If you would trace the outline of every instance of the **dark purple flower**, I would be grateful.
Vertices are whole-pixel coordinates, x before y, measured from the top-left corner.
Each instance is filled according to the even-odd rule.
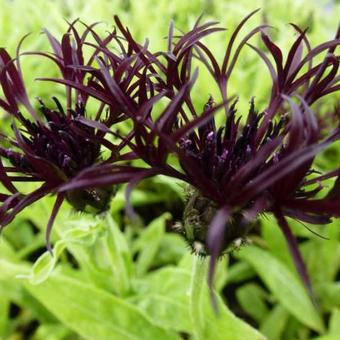
[[[260,214],[269,213],[274,215],[287,241],[298,270],[308,288],[310,284],[294,237],[287,222],[287,216],[306,223],[327,224],[332,216],[340,217],[340,167],[319,175],[314,168],[314,158],[328,146],[340,138],[340,128],[338,119],[335,127],[326,134],[320,129],[320,121],[311,106],[321,98],[339,90],[339,57],[334,52],[340,41],[338,33],[335,39],[312,48],[305,32],[293,25],[298,34],[284,61],[282,50],[269,38],[267,25],[260,25],[251,31],[236,45],[241,29],[254,12],[244,19],[232,34],[221,64],[201,39],[222,30],[213,21],[202,25],[198,21],[190,32],[176,37],[170,24],[167,52],[150,53],[146,44],[138,44],[116,16],[115,20],[121,37],[115,31],[103,40],[96,35],[91,26],[87,28],[82,38],[78,36],[72,24],[70,30],[76,43],[74,48],[68,36],[63,37],[61,44],[48,34],[54,53],[45,55],[58,64],[62,74],[62,79],[49,79],[66,85],[67,101],[65,113],[57,101],[57,110],[42,108],[48,123],[42,123],[27,99],[17,58],[17,68],[4,51],[1,55],[2,64],[1,83],[5,97],[0,103],[24,128],[23,132],[13,125],[15,139],[9,141],[18,152],[3,150],[1,155],[12,163],[12,167],[1,166],[1,181],[11,194],[3,194],[0,215],[3,225],[9,222],[21,209],[50,192],[58,194],[50,221],[48,231],[64,198],[74,205],[84,202],[76,195],[89,191],[109,197],[104,188],[128,181],[126,210],[131,216],[134,212],[128,201],[131,191],[142,179],[160,174],[179,179],[187,184],[187,202],[180,231],[197,254],[211,256],[209,280],[211,285],[217,258],[226,252],[249,232]],[[244,120],[237,112],[237,101],[229,95],[229,80],[236,66],[241,50],[249,45],[264,61],[272,78],[272,88],[269,102],[263,110],[256,110],[255,100],[251,98],[249,111]],[[207,68],[220,91],[221,103],[217,105],[206,93],[207,102],[204,108],[198,110],[192,98],[192,91],[199,73],[193,68],[195,58]],[[42,187],[28,196],[23,196],[17,192],[13,184],[17,180],[43,181]],[[101,102],[94,120],[85,117],[86,102],[90,96]],[[133,129],[125,136],[112,129],[112,124],[126,119],[133,124]],[[249,44],[249,40],[259,32],[270,56],[263,50]],[[68,150],[72,144],[66,137],[71,134],[83,147],[81,156]],[[81,51],[85,44],[94,50],[89,62],[84,62]],[[143,160],[147,166],[139,168],[114,161],[130,161],[135,159]],[[23,104],[35,121],[27,120],[19,113],[18,104]],[[112,151],[112,156],[105,160],[100,159],[100,145]],[[224,123],[218,126],[213,115],[223,109]],[[110,133],[122,141],[116,147],[106,137]],[[115,54],[107,44],[115,40],[121,52]],[[336,182],[327,193],[323,183],[330,178]],[[155,109],[160,101],[167,101],[167,107],[160,112]],[[86,37],[90,32],[97,44],[86,43]],[[47,145],[58,150],[58,161]],[[178,159],[178,165],[168,160],[174,156]],[[106,107],[108,113],[105,119],[101,118]],[[129,150],[118,156],[123,147]],[[12,171],[20,173],[20,176],[11,176]],[[42,143],[43,137],[51,143]]]
[[[318,175],[313,167],[315,156],[340,137],[339,120],[336,127],[325,136],[320,131],[319,121],[310,106],[319,99],[340,89],[338,72],[339,56],[335,55],[335,49],[340,43],[339,34],[332,40],[312,48],[304,31],[293,25],[298,34],[284,61],[282,50],[274,44],[266,33],[267,25],[260,25],[247,34],[236,47],[235,42],[242,28],[253,12],[242,21],[231,36],[221,65],[210,50],[200,39],[221,29],[211,22],[200,26],[198,21],[192,31],[176,38],[173,33],[173,25],[169,28],[168,51],[151,56],[142,50],[142,46],[135,46],[135,51],[142,54],[153,74],[149,88],[160,92],[151,101],[135,110],[130,117],[134,124],[133,137],[126,143],[130,146],[132,155],[144,160],[148,167],[136,170],[127,187],[127,198],[135,185],[144,178],[158,174],[174,177],[188,183],[187,204],[184,211],[182,232],[194,251],[201,255],[211,255],[210,278],[211,283],[217,258],[227,251],[234,242],[245,237],[260,214],[272,212],[285,236],[299,272],[308,288],[310,284],[294,237],[287,222],[286,216],[309,223],[327,224],[332,216],[340,217],[339,168],[329,173]],[[236,112],[236,101],[229,96],[229,81],[241,51],[247,45],[256,51],[268,67],[273,82],[269,105],[259,113],[252,98],[245,124]],[[223,102],[216,106],[211,97],[202,111],[197,111],[190,95],[198,74],[192,70],[193,57],[199,59],[207,68],[219,88]],[[274,64],[263,50],[249,44],[249,39],[261,32],[262,39],[273,59]],[[153,108],[163,96],[171,100],[165,110],[155,117],[152,113]],[[223,126],[217,126],[213,116],[221,107],[226,114]],[[326,194],[323,183],[327,178],[337,178],[333,188]],[[168,160],[170,155],[176,155],[180,165],[173,167]],[[71,184],[82,189],[83,179],[81,174]],[[125,168],[116,169],[114,176],[123,175]],[[314,60],[326,54],[321,62],[313,65]],[[107,94],[110,88],[108,79],[104,90]],[[125,30],[126,40],[131,38]],[[127,201],[127,211],[132,212]],[[303,55],[304,45],[307,53]]]
[[[33,108],[27,95],[20,66],[19,44],[16,58],[12,59],[4,48],[0,50],[0,83],[4,96],[0,100],[0,106],[14,119],[11,125],[13,136],[1,134],[2,144],[0,148],[0,180],[9,193],[0,194],[0,199],[3,203],[0,209],[0,221],[1,229],[13,220],[17,213],[34,202],[51,193],[56,194],[56,200],[48,224],[46,233],[48,248],[50,248],[49,237],[53,222],[62,203],[66,200],[77,210],[99,213],[107,209],[115,190],[113,186],[117,180],[112,177],[113,162],[118,161],[120,151],[126,142],[117,145],[112,142],[112,135],[117,134],[109,128],[125,119],[139,106],[143,105],[146,83],[138,78],[143,76],[144,65],[132,50],[130,44],[121,42],[116,30],[104,39],[99,38],[92,26],[86,27],[83,34],[79,35],[72,22],[68,31],[59,43],[49,32],[45,31],[54,53],[36,52],[27,54],[36,56],[41,55],[50,59],[57,65],[62,76],[58,81],[66,85],[66,102],[64,106],[57,98],[53,97],[55,103],[54,107],[47,107],[40,98],[40,113]],[[117,97],[106,102],[100,83],[108,77],[105,66],[107,62],[115,69],[115,82]],[[35,182],[42,183],[36,190],[28,194],[20,193],[14,182]],[[121,51],[110,55],[109,61],[100,56],[102,48],[112,41],[116,41]],[[84,88],[91,89],[91,94],[96,94],[99,100],[97,111],[88,113],[86,109],[89,97]],[[61,189],[80,173],[84,175],[83,185],[81,189],[69,187],[67,191]],[[119,177],[119,182],[128,181],[131,176],[127,166],[125,173]],[[94,50],[88,60],[84,60],[84,47]],[[97,45],[93,47],[86,41],[89,35],[95,38]],[[102,158],[102,148],[108,149],[110,154],[106,160]],[[92,65],[96,62],[100,66],[99,70]],[[111,176],[108,182],[105,173]]]

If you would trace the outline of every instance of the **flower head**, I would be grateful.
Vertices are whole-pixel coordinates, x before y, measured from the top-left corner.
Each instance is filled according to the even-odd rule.
[[[334,39],[312,48],[305,32],[293,25],[298,35],[288,51],[286,61],[282,51],[267,35],[268,25],[260,25],[251,30],[236,47],[236,42],[245,23],[254,15],[256,10],[243,20],[232,34],[221,63],[201,38],[223,30],[213,21],[202,25],[197,21],[192,30],[178,37],[174,37],[174,26],[170,24],[167,51],[152,53],[147,49],[147,41],[143,46],[134,41],[128,29],[115,16],[116,23],[122,37],[117,36],[115,31],[102,41],[89,26],[81,38],[71,25],[77,48],[73,48],[68,35],[64,36],[61,44],[48,34],[54,53],[43,55],[53,60],[61,69],[62,79],[51,79],[67,86],[67,107],[65,113],[58,101],[56,111],[41,105],[47,123],[43,123],[30,105],[24,88],[18,58],[16,68],[6,52],[1,52],[2,68],[0,81],[6,99],[0,101],[0,105],[24,127],[25,132],[13,125],[15,140],[8,140],[18,151],[2,149],[1,156],[11,163],[12,167],[0,166],[1,181],[12,195],[3,194],[0,216],[3,225],[7,224],[21,209],[50,192],[58,194],[48,227],[49,231],[61,203],[66,198],[74,207],[84,210],[83,203],[92,197],[91,206],[96,207],[96,200],[101,201],[99,210],[105,207],[112,193],[111,185],[128,182],[126,193],[126,210],[131,215],[133,211],[129,203],[130,191],[144,178],[160,174],[179,179],[187,184],[187,201],[180,230],[192,248],[194,253],[211,256],[209,278],[211,284],[217,259],[247,235],[260,214],[270,213],[274,215],[286,239],[299,272],[309,290],[310,283],[295,239],[287,222],[287,217],[310,223],[327,224],[332,216],[340,217],[339,168],[319,176],[314,166],[315,157],[329,145],[340,138],[340,123],[325,135],[311,105],[339,89],[337,73],[340,61],[335,52],[340,41],[338,32]],[[248,45],[265,62],[272,80],[272,87],[267,104],[259,111],[255,99],[251,99],[248,114],[244,117],[237,113],[237,101],[230,94],[230,80],[241,52]],[[193,67],[197,60],[208,70],[219,91],[219,99],[203,94],[208,100],[203,108],[197,109],[191,96],[199,74]],[[37,191],[25,196],[19,194],[12,183],[17,180],[38,180],[44,183]],[[89,62],[85,63],[80,50],[90,32],[97,44],[87,43],[95,50]],[[94,120],[85,117],[85,108],[89,96],[101,103]],[[113,130],[111,125],[126,119],[133,123],[133,129],[125,135]],[[269,54],[248,43],[255,34],[260,34]],[[112,161],[143,160],[147,166],[141,168]],[[23,104],[35,122],[25,119],[18,109],[18,104]],[[100,146],[106,146],[113,154],[106,160],[101,159]],[[323,182],[331,178],[336,181],[332,188],[326,193]],[[120,54],[113,53],[109,44],[114,39],[120,48]],[[122,141],[117,148],[106,135],[113,135]],[[165,110],[155,110],[160,101],[167,102]],[[225,116],[221,125],[215,117],[218,111]],[[118,157],[119,151],[125,147],[130,150]],[[108,114],[105,119],[100,118],[106,106]],[[19,177],[11,177],[11,171],[22,173]],[[83,150],[72,149],[75,141]],[[77,100],[72,107],[72,90]],[[169,161],[174,155],[179,162]],[[322,61],[314,64],[322,56]]]
[[[28,98],[20,66],[20,42],[16,58],[12,59],[4,48],[0,50],[0,84],[4,94],[0,101],[0,106],[13,120],[11,126],[13,135],[1,134],[2,144],[0,148],[0,172],[1,182],[9,193],[1,193],[0,223],[1,229],[13,220],[17,213],[34,202],[49,194],[56,194],[56,201],[48,223],[46,236],[48,248],[50,248],[49,237],[52,225],[62,203],[66,200],[77,210],[98,213],[107,210],[115,191],[114,185],[116,180],[112,176],[108,179],[104,174],[111,174],[113,162],[119,160],[119,153],[126,143],[115,145],[113,139],[114,131],[110,131],[111,126],[127,118],[126,112],[143,103],[145,83],[139,81],[139,75],[143,73],[144,65],[129,46],[133,41],[128,42],[127,48],[119,39],[116,30],[102,40],[94,30],[93,26],[86,26],[83,35],[78,34],[73,22],[60,42],[46,30],[45,32],[53,49],[53,53],[38,52],[26,53],[35,56],[39,55],[51,59],[59,68],[62,78],[54,80],[66,86],[65,104],[53,97],[55,107],[47,106],[40,98],[40,112],[35,111]],[[106,73],[99,71],[106,62],[100,57],[101,49],[113,40],[117,40],[122,52],[110,53],[111,63],[115,68],[116,91],[120,95],[119,100],[111,99],[105,103],[105,95],[101,91],[100,79],[105,82]],[[31,193],[20,192],[15,182],[37,182],[41,185]],[[99,97],[97,112],[88,112],[89,95],[83,89],[91,89],[91,93]],[[72,181],[79,173],[85,173],[82,188],[73,188]],[[84,57],[84,47],[94,50],[87,61]],[[95,38],[97,45],[93,47],[87,40],[89,35]],[[110,152],[104,160],[102,153],[104,147]],[[129,175],[128,170],[124,176],[125,181]],[[102,175],[98,181],[98,174]],[[64,189],[67,184],[69,189]]]
[[[285,236],[299,271],[306,285],[310,285],[297,245],[287,222],[286,217],[310,223],[328,223],[331,216],[340,216],[339,203],[339,179],[331,191],[320,198],[324,191],[323,181],[340,175],[338,169],[319,177],[314,168],[314,160],[317,154],[340,137],[339,123],[326,137],[320,132],[319,122],[311,107],[317,100],[338,90],[338,76],[339,57],[335,55],[335,49],[340,43],[339,34],[332,40],[312,48],[304,31],[293,25],[298,35],[289,50],[285,62],[281,49],[273,43],[266,32],[268,25],[260,25],[247,34],[236,47],[235,42],[245,23],[256,12],[253,12],[242,21],[231,37],[221,64],[201,39],[206,36],[221,30],[215,23],[195,24],[193,30],[175,39],[172,24],[169,29],[168,52],[157,53],[157,59],[149,59],[149,63],[154,66],[153,88],[162,89],[150,104],[137,110],[130,117],[134,124],[134,138],[128,141],[133,153],[149,165],[143,170],[138,168],[127,189],[127,199],[134,185],[146,177],[159,174],[178,178],[188,184],[187,199],[181,231],[195,252],[201,255],[211,255],[210,278],[211,282],[217,258],[226,252],[233,242],[245,237],[260,214],[267,213],[274,214]],[[251,100],[248,115],[243,121],[236,111],[236,103],[229,94],[229,82],[242,49],[248,45],[257,52],[268,68],[272,81],[272,89],[268,104],[260,111],[256,110],[255,99]],[[211,96],[202,111],[197,110],[192,99],[192,90],[198,75],[192,68],[194,58],[202,62],[219,88],[222,102],[216,106]],[[257,33],[261,33],[263,41],[274,61],[262,50],[249,44],[249,40]],[[154,117],[152,110],[162,96],[172,99],[164,111]],[[224,123],[219,127],[213,116],[220,109],[224,109]],[[177,167],[168,161],[170,155],[175,155],[180,163]],[[313,66],[314,60],[319,57],[326,53],[322,61]],[[303,55],[304,48],[308,52]]]

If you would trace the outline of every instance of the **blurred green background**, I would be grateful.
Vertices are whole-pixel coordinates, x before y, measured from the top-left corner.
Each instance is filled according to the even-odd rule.
[[[197,336],[188,307],[191,303],[187,293],[190,288],[190,276],[193,259],[184,241],[169,226],[181,218],[184,196],[182,184],[162,177],[142,182],[133,195],[133,203],[141,218],[140,226],[132,225],[124,217],[124,187],[120,189],[112,204],[110,214],[104,219],[73,212],[66,204],[57,219],[52,238],[55,245],[55,258],[45,252],[45,229],[53,200],[48,198],[23,211],[2,233],[0,241],[0,339],[151,339],[193,339]],[[340,340],[340,224],[337,220],[328,226],[312,226],[314,230],[330,239],[324,240],[311,233],[304,227],[290,221],[297,236],[318,298],[318,307],[313,306],[300,282],[280,231],[271,217],[260,221],[251,238],[253,244],[220,261],[215,282],[216,291],[220,294],[220,316],[215,316],[206,293],[200,306],[206,324],[200,335],[201,339],[242,340],[265,339],[304,339]],[[112,14],[117,14],[140,43],[149,37],[152,50],[165,49],[169,22],[174,19],[176,29],[185,31],[192,27],[199,16],[203,13],[203,21],[216,20],[228,31],[209,37],[208,42],[216,55],[222,57],[228,37],[242,18],[256,8],[262,9],[247,25],[244,32],[264,21],[275,27],[271,32],[272,37],[283,49],[293,41],[295,33],[288,23],[292,22],[303,28],[309,26],[309,37],[313,45],[333,38],[338,25],[340,6],[338,1],[303,0],[235,1],[218,0],[185,1],[181,0],[95,1],[0,0],[0,44],[13,54],[20,39],[27,33],[32,33],[24,42],[23,51],[50,51],[46,37],[41,32],[45,27],[59,39],[67,28],[67,22],[79,18],[88,24],[101,21],[100,30],[104,31],[113,29]],[[269,95],[270,80],[262,63],[251,50],[246,48],[240,59],[230,84],[232,91],[240,96],[240,111],[246,110],[251,96],[255,96],[259,107],[264,106]],[[63,96],[63,88],[59,85],[37,82],[34,78],[58,75],[57,71],[47,60],[26,56],[23,60],[23,72],[32,103],[37,96],[48,99],[53,95]],[[195,105],[203,106],[208,96],[215,91],[207,74],[202,73],[195,95]],[[318,159],[318,167],[324,170],[340,163],[339,147],[334,147]],[[324,110],[330,110],[339,95],[323,103]],[[259,43],[259,37],[254,37],[253,44]],[[25,183],[25,191],[31,187]]]

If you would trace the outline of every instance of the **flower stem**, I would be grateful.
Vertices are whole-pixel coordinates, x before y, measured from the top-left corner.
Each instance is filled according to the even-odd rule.
[[[189,295],[190,293],[189,302],[190,313],[191,317],[193,326],[193,334],[195,340],[200,340],[204,339],[204,321],[202,313],[202,296],[204,285],[206,281],[207,262],[205,258],[195,255],[194,257],[190,288]]]

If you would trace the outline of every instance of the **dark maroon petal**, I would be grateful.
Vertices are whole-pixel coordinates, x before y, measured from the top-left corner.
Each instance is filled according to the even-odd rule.
[[[68,86],[75,88],[79,90],[84,93],[88,94],[97,99],[107,104],[112,104],[112,99],[108,95],[101,93],[98,91],[92,88],[86,86],[77,82],[62,79],[54,78],[38,78],[35,80],[44,81],[49,81],[62,84]]]
[[[143,123],[147,124],[149,118],[154,105],[158,102],[164,97],[166,96],[167,92],[168,91],[163,91],[158,94],[153,96],[148,100],[143,103],[138,110],[138,111],[135,115],[131,116],[131,118],[139,123]]]
[[[216,79],[220,79],[221,77],[221,71],[217,61],[213,54],[213,52],[211,52],[207,46],[206,46],[201,42],[197,42],[197,46],[200,48],[195,48],[195,50],[199,55],[199,59],[204,63],[206,67],[209,71],[215,78]],[[208,60],[206,59],[201,51],[201,50],[207,55],[208,59]],[[209,60],[210,61],[211,65],[211,67],[208,61]]]
[[[168,43],[167,48],[168,46],[168,52],[169,54],[172,53],[173,43],[174,27],[174,22],[171,20],[169,27],[168,36]]]
[[[45,196],[49,194],[52,190],[47,184],[43,184],[40,188],[25,196],[17,202],[7,214],[6,211],[12,204],[12,201],[7,204],[3,204],[0,208],[0,224],[2,227],[10,223],[14,219],[16,215],[26,207],[30,205]],[[12,195],[11,200],[17,201],[17,200],[20,195],[19,193]]]
[[[290,124],[289,140],[286,147],[285,152],[289,153],[297,149],[298,146],[303,146],[305,130],[305,123],[302,111],[300,109],[292,100],[290,97],[283,95],[282,96],[289,104],[292,112]]]
[[[260,25],[248,33],[242,40],[238,46],[232,58],[229,66],[227,69],[224,80],[226,82],[228,81],[231,75],[237,61],[240,53],[243,48],[253,36],[264,29],[270,27],[267,25]],[[222,71],[223,73],[223,68]]]
[[[24,139],[17,128],[15,122],[12,125],[13,130],[15,133],[17,140],[22,151],[24,151],[27,158],[30,162],[32,167],[36,170],[36,173],[40,174],[44,179],[52,184],[59,184],[60,182],[65,180],[65,176],[61,170],[50,161],[41,157],[37,156],[27,143],[26,143]]]
[[[340,85],[338,85],[336,86],[328,87],[327,89],[323,90],[322,95],[323,96],[325,96],[331,93],[335,93],[340,91]],[[318,99],[321,97],[319,96],[316,98]]]
[[[277,82],[277,75],[273,65],[270,60],[263,51],[258,48],[254,46],[249,43],[246,44],[258,53],[261,58],[265,63],[270,73],[272,79],[273,87],[275,87]]]
[[[139,172],[136,176],[132,177],[129,181],[125,191],[125,210],[126,214],[131,220],[135,220],[136,215],[130,201],[131,194],[134,188],[143,180],[149,177],[156,175],[160,173],[159,169],[153,168],[151,169],[147,169],[144,171]]]
[[[233,33],[229,41],[224,58],[222,68],[222,73],[225,74],[227,70],[231,53],[235,40],[237,37],[240,31],[247,21],[256,13],[261,9],[256,9],[244,18],[237,27]]]
[[[291,74],[295,71],[302,58],[303,46],[302,42],[306,39],[305,34],[307,30],[306,30],[302,32],[301,31],[299,36],[294,43],[291,48],[288,54],[286,62],[284,67],[283,74],[283,78],[285,79]]]
[[[207,245],[211,256],[210,259],[208,274],[208,282],[211,292],[213,287],[213,279],[215,271],[216,264],[219,257],[221,255],[226,225],[230,217],[230,209],[228,206],[224,206],[218,210],[209,227],[207,239]]]
[[[197,78],[198,73],[196,71],[189,83],[185,84],[181,89],[178,94],[174,97],[170,103],[157,120],[155,124],[155,128],[160,131],[164,130],[171,133],[172,127],[177,119],[177,115],[185,99],[185,97],[192,87],[194,83]]]
[[[338,198],[332,199],[323,199],[307,200],[301,199],[291,200],[287,206],[294,209],[298,209],[302,211],[307,213],[318,214],[322,214],[336,217],[340,217],[340,198],[336,197]]]
[[[292,23],[289,24],[300,34],[301,38],[302,37],[308,52],[306,53],[310,53],[312,49],[311,45],[307,36],[306,33],[309,30],[307,29],[303,31],[296,25]],[[294,68],[290,68],[289,73],[287,76],[290,77],[294,71],[295,72],[298,68],[298,64],[297,66],[294,62]],[[310,70],[312,67],[313,62],[311,59],[308,63],[308,68],[306,69]],[[307,88],[309,86],[309,82],[307,82],[306,84]],[[296,58],[295,61],[297,60]],[[300,61],[301,63],[301,60]]]
[[[316,301],[311,282],[304,264],[303,259],[301,255],[299,250],[297,241],[292,233],[290,228],[288,224],[281,211],[278,209],[273,212],[284,235],[297,270],[310,296],[314,303]]]
[[[174,47],[174,52],[175,56],[177,51],[178,53],[178,60],[181,60],[187,52],[190,49],[196,44],[204,37],[216,32],[223,31],[226,29],[215,27],[217,28],[211,28],[203,30],[201,29],[203,26],[195,29],[191,31],[192,35],[192,36],[187,35],[183,37],[182,36],[181,43],[176,44],[175,49]],[[181,49],[179,54],[179,45],[181,45]],[[216,23],[212,23],[210,24],[214,24]]]
[[[191,47],[199,41],[202,37],[210,34],[213,33],[212,30],[223,31],[225,30],[222,28],[209,28],[219,23],[215,21],[211,21],[213,22],[208,22],[200,26],[196,25],[194,28],[187,33],[180,37],[181,38],[177,41],[173,50],[173,54],[177,56],[183,51],[186,49]]]
[[[266,162],[272,154],[281,144],[283,137],[279,137],[272,140],[264,145],[256,154],[253,158],[237,171],[237,173],[230,180],[230,185],[224,188],[224,190],[231,193],[236,192],[242,188],[246,182],[247,178],[262,164]]]
[[[172,138],[158,130],[158,136],[162,139],[163,143],[167,145],[167,149],[171,151],[177,155],[181,163],[183,169],[186,174],[186,176],[176,174],[176,178],[182,179],[186,178],[189,183],[191,183],[195,186],[198,186],[203,193],[209,197],[219,197],[219,193],[218,189],[214,186],[213,182],[208,178],[201,167],[183,150],[179,148]],[[163,172],[166,176],[167,171]]]
[[[4,202],[12,196],[13,195],[11,195],[0,193],[0,202]]]
[[[131,174],[126,174],[122,173],[116,174],[107,175],[103,175],[98,178],[93,173],[93,177],[87,178],[88,179],[75,178],[61,186],[58,190],[60,192],[64,192],[78,189],[82,189],[94,187],[101,187],[105,186],[125,183],[130,181],[132,176]]]
[[[311,214],[305,213],[298,209],[294,209],[293,207],[288,208],[284,208],[283,211],[284,215],[290,217],[299,221],[301,221],[312,224],[327,224],[331,222],[329,217],[328,216],[320,215],[322,216],[317,215],[313,215]]]
[[[271,53],[274,59],[276,65],[278,80],[280,88],[283,84],[283,58],[282,53],[280,49],[276,44],[272,42],[268,35],[263,32],[262,31],[261,36],[261,37],[263,41]]]
[[[64,200],[64,194],[61,194],[59,193],[54,204],[47,226],[46,231],[46,246],[48,251],[53,255],[50,240],[50,235],[52,230],[53,224],[60,208]]]
[[[304,183],[305,186],[312,184],[314,184],[322,181],[329,178],[336,177],[340,175],[340,168],[337,169],[332,171],[331,171],[325,174],[314,178],[306,181]]]
[[[9,176],[9,179],[13,182],[43,182],[43,180],[44,179],[35,177],[27,176]]]
[[[74,178],[62,185],[58,188],[58,192],[64,192],[72,190],[88,188],[95,187],[100,187],[108,185],[120,184],[129,182],[133,178],[137,176],[140,173],[148,169],[143,168],[139,168],[124,166],[120,167],[107,164],[107,168],[103,165],[98,165],[91,168],[87,169]]]
[[[327,196],[327,198],[340,198],[340,169],[339,169],[335,171],[335,172],[327,174],[328,176],[325,178],[333,177],[333,175],[337,174],[337,178],[332,188],[329,192]]]
[[[14,107],[12,107],[4,101],[5,100],[0,99],[0,107],[2,107],[5,111],[9,113],[13,113],[17,111],[12,108]]]
[[[52,61],[53,61],[61,70],[63,65],[61,60],[53,54],[52,54],[48,52],[44,52],[37,51],[33,52],[24,52],[20,54],[23,56],[41,56],[48,59]]]
[[[70,35],[68,34],[64,34],[62,38],[62,41],[61,45],[63,61],[65,66],[64,71],[64,78],[72,80],[73,78],[73,73],[71,69],[67,67],[67,65],[71,65],[73,64],[72,55],[72,49],[70,39]]]
[[[14,185],[13,186],[12,181],[7,174],[7,173],[2,163],[1,158],[0,159],[0,181],[2,185],[4,185],[7,190],[12,193],[17,193],[18,191]]]
[[[123,92],[117,83],[114,78],[112,78],[108,70],[102,62],[98,59],[97,61],[100,67],[101,72],[105,80],[107,85],[110,92],[110,95],[121,105],[122,109],[132,113],[136,111],[135,107],[131,101]]]
[[[249,208],[244,210],[242,213],[244,219],[246,224],[252,223],[258,216],[260,214],[266,211],[269,206],[270,206],[271,202],[270,203],[270,198],[264,195],[264,196],[259,197],[253,204],[253,206]]]
[[[6,50],[2,48],[0,50],[0,69],[1,71],[0,82],[2,86],[5,93],[6,98],[10,101],[13,109],[17,109],[16,104],[19,103],[23,104],[33,118],[39,121],[39,119],[35,111],[31,105],[28,98],[23,81],[23,78],[21,73],[20,66],[19,51],[22,43],[27,36],[26,34],[21,40],[17,48],[16,65],[14,64],[14,60],[10,57]]]
[[[170,136],[173,141],[176,142],[186,135],[190,134],[194,129],[198,128],[203,125],[210,121],[215,113],[220,109],[226,105],[228,104],[226,103],[221,103],[204,111],[204,112],[197,117],[193,119],[188,123],[176,131]]]
[[[298,73],[302,68],[305,64],[307,64],[314,58],[326,50],[331,50],[340,44],[340,39],[334,39],[329,41],[328,41],[319,45],[311,50],[307,54],[297,66],[294,72],[292,72],[292,73],[287,81],[289,83],[291,83]]]
[[[51,46],[52,46],[53,49],[55,54],[59,57],[61,58],[62,56],[62,50],[61,45],[55,37],[46,29],[44,29],[44,32],[47,36]]]
[[[300,150],[294,151],[288,156],[283,159],[284,160],[278,162],[257,176],[249,183],[245,186],[240,195],[244,199],[248,199],[262,192],[275,183],[294,171],[300,166],[306,162],[311,160],[312,158],[329,144],[327,141],[323,143],[311,145],[307,147]]]
[[[150,65],[150,69],[153,73],[157,73],[155,69],[152,65],[153,64],[158,65],[156,66],[160,68],[160,70],[165,71],[165,69],[163,65],[153,54],[146,51],[145,53],[141,53],[142,49],[142,48],[132,37],[128,29],[125,29],[121,22],[119,18],[115,14],[114,19],[120,31],[123,35],[128,43],[129,49],[131,49],[131,51],[135,51],[139,55],[141,59],[146,65]]]
[[[18,191],[17,193],[10,195],[6,195],[7,197],[5,201],[3,203],[0,208],[0,219],[2,220],[7,211],[11,209],[16,205],[19,203],[20,199],[22,196]],[[1,225],[3,223],[1,222],[0,222]]]

